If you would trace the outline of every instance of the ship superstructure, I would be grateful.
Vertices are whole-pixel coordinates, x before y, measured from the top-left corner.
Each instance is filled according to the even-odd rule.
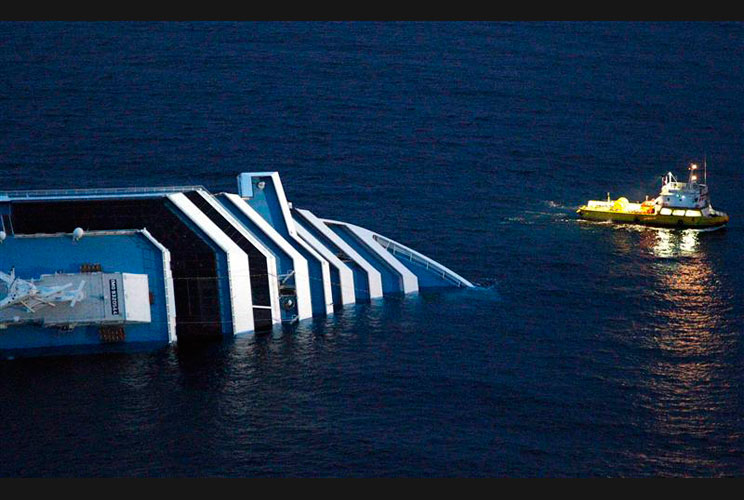
[[[86,347],[94,350],[116,349],[130,343],[162,343],[246,334],[333,313],[346,305],[379,299],[388,294],[409,294],[428,287],[473,287],[470,282],[444,266],[394,240],[352,224],[320,218],[308,210],[295,208],[287,201],[278,172],[241,173],[238,177],[238,193],[211,193],[202,186],[147,188],[15,191],[0,193],[0,353],[47,347]]]

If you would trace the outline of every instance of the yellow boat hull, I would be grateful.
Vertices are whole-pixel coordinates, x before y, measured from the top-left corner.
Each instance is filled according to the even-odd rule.
[[[675,228],[696,228],[700,229],[717,227],[722,226],[728,223],[729,219],[728,215],[703,216],[695,217],[667,215],[633,213],[604,210],[599,210],[582,206],[576,211],[582,219],[594,221],[609,221],[615,223],[622,223],[639,224],[658,227]]]

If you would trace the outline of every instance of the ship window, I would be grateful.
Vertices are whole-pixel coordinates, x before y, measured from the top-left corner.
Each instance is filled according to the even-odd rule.
[[[671,209],[667,208],[662,208],[660,212],[661,215],[669,215],[672,213]]]
[[[677,209],[672,212],[672,215],[677,216],[684,216],[685,214],[685,210]]]
[[[698,217],[702,216],[701,212],[698,210],[687,210],[685,213],[686,216],[691,217]]]

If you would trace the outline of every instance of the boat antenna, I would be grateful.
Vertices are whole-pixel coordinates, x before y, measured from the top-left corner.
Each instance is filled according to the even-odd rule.
[[[707,186],[707,153],[708,152],[704,153],[704,182]]]

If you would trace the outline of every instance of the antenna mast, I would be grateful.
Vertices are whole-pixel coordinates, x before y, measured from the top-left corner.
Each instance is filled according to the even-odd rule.
[[[707,186],[707,151],[704,155],[704,182]]]

